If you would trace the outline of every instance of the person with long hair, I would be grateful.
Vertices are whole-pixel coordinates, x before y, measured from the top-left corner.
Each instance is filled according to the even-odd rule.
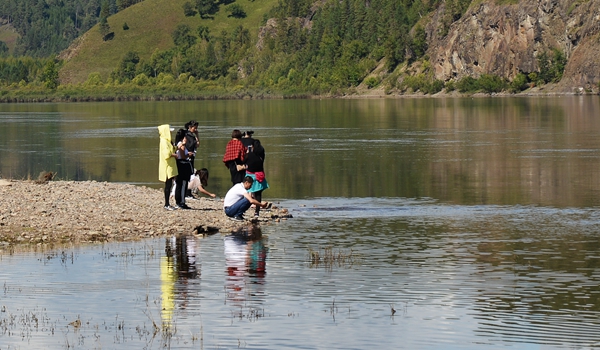
[[[189,158],[194,154],[188,151],[185,146],[185,139],[186,129],[179,129],[176,135],[175,143],[177,150],[177,169],[179,174],[176,179],[176,186],[175,199],[178,207],[182,209],[191,209],[185,202],[185,195],[189,179],[194,172]]]
[[[254,139],[252,145],[248,147],[249,149],[247,154],[245,163],[246,167],[246,175],[251,177],[254,180],[251,187],[248,190],[252,197],[259,202],[262,202],[262,192],[270,187],[265,176],[264,169],[264,164],[265,150],[258,139]],[[260,206],[255,206],[255,210],[254,217],[257,218],[260,214]],[[267,201],[267,208],[270,208],[270,205]]]
[[[188,185],[188,189],[192,191],[192,193],[197,192],[202,193],[212,198],[216,198],[216,195],[210,192],[205,189],[208,185],[208,180],[209,174],[208,169],[204,168],[196,171],[194,175],[192,176]]]

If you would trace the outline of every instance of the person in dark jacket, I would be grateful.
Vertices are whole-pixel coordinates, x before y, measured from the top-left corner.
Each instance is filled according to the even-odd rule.
[[[247,150],[241,141],[242,137],[241,130],[235,129],[232,133],[232,139],[228,142],[223,159],[223,162],[230,171],[231,175],[231,180],[233,185],[241,183],[244,178],[245,174],[244,161]]]
[[[266,179],[264,171],[264,163],[265,151],[259,140],[253,139],[253,144],[249,146],[245,161],[246,175],[251,177],[253,180],[252,186],[248,190],[252,197],[259,202],[262,202],[262,192],[270,187]],[[255,206],[255,212],[254,216],[258,217],[260,213],[260,206]],[[267,208],[270,208],[270,203],[267,203]]]

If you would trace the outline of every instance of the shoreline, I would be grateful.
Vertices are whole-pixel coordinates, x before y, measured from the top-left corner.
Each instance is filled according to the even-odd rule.
[[[16,94],[7,94],[0,97],[0,103],[43,103],[98,102],[169,101],[235,100],[274,100],[297,99],[392,99],[415,98],[445,98],[490,97],[544,97],[600,95],[600,91],[596,89],[587,90],[583,87],[566,87],[553,84],[548,84],[543,86],[531,88],[517,93],[511,93],[506,91],[495,93],[476,92],[472,93],[462,93],[455,90],[449,92],[443,91],[433,94],[426,94],[419,92],[403,92],[395,91],[387,92],[381,87],[371,89],[361,88],[353,88],[337,94],[314,95],[306,93],[288,94],[273,94],[255,91],[207,92],[201,94],[169,92],[154,93],[150,91],[146,93],[132,94],[102,94],[79,95],[63,91],[53,94],[35,93],[19,94],[15,89]]]
[[[215,200],[206,198],[185,201],[193,210],[182,210],[168,211],[163,208],[164,203],[163,190],[128,184],[91,181],[36,181],[0,179],[0,195],[2,202],[0,209],[0,249],[21,245],[72,244],[142,240],[148,238],[187,234],[229,233],[260,225],[268,225],[289,217],[287,210],[278,208],[274,205],[270,211],[262,210],[259,219],[254,222],[247,220],[240,222],[231,221],[224,213],[222,199]]]

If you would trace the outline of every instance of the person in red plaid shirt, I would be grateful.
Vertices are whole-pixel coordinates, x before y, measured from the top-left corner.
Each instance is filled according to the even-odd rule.
[[[229,168],[231,175],[231,180],[234,185],[242,182],[244,178],[245,174],[245,170],[244,159],[247,152],[246,148],[241,141],[242,135],[240,130],[235,129],[232,133],[232,139],[228,142],[223,159],[224,164]]]

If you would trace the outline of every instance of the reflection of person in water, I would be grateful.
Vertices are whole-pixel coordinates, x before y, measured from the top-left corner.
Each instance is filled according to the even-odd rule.
[[[232,235],[225,237],[224,242],[225,255],[227,268],[226,286],[227,300],[238,306],[243,306],[248,297],[250,297],[255,300],[260,300],[264,293],[264,278],[266,274],[266,263],[267,249],[262,239],[251,240],[237,235]]]
[[[177,278],[173,268],[173,257],[168,255],[161,257],[160,262],[161,297],[162,298],[161,309],[161,315],[164,329],[170,329],[172,317],[175,301],[174,290],[174,286]]]
[[[170,327],[176,302],[179,303],[179,307],[185,308],[187,304],[188,292],[190,281],[197,279],[200,275],[200,271],[196,263],[196,258],[198,243],[198,239],[193,236],[181,236],[166,239],[165,252],[165,256],[161,258],[160,263],[161,290],[162,296],[162,313],[163,326]]]

